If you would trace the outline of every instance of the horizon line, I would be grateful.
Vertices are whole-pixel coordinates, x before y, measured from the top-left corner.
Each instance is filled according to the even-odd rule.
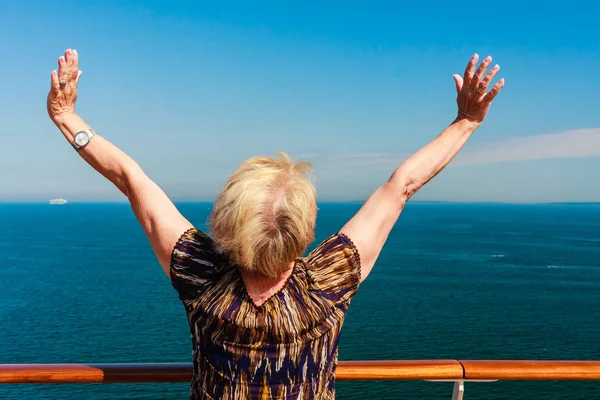
[[[517,205],[600,205],[600,201],[534,201],[530,202],[492,201],[472,201],[466,200],[462,201],[454,200],[413,200],[406,203],[408,204],[413,203],[460,204],[494,204]],[[95,201],[91,200],[77,201],[69,201],[65,204],[52,204],[48,201],[32,200],[10,201],[0,200],[0,205],[55,205],[82,204],[129,204],[129,202],[121,200],[107,200]],[[321,204],[362,204],[367,200],[323,200],[316,203]],[[174,205],[181,204],[214,204],[214,201],[202,200],[183,200],[181,201],[173,201]]]

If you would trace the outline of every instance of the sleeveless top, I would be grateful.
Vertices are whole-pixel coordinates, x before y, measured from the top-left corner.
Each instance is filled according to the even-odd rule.
[[[292,273],[284,287],[259,307],[254,304],[246,292],[244,284],[236,266],[216,250],[212,239],[194,228],[183,234],[173,249],[170,272],[172,283],[187,311],[193,345],[193,375],[190,392],[191,400],[292,399],[335,399],[335,374],[338,357],[338,342],[343,322],[351,299],[358,289],[360,278],[360,259],[356,248],[349,238],[340,233],[330,236],[306,257],[297,260]]]

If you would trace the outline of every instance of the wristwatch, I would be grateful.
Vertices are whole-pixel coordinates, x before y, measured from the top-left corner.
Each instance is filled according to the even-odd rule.
[[[88,145],[92,138],[95,134],[94,130],[90,128],[90,129],[80,131],[75,134],[72,144],[72,145],[76,151]]]

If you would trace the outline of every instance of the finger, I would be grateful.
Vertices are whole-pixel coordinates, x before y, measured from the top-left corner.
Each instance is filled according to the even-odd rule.
[[[485,93],[489,85],[497,73],[500,69],[499,65],[495,65],[489,72],[486,76],[480,83],[477,90],[482,93]]]
[[[58,60],[58,76],[59,82],[66,82],[67,74],[67,66],[65,56],[60,56]]]
[[[51,87],[52,91],[58,91],[59,89],[59,81],[58,77],[57,72],[55,69],[51,74]]]
[[[78,64],[78,54],[77,50],[73,49],[72,52],[73,62],[73,66],[76,71],[79,71]]]
[[[479,85],[483,76],[483,75],[489,66],[492,60],[491,56],[487,56],[481,63],[477,69],[470,83],[470,87],[475,90]]]
[[[463,79],[460,75],[454,74],[453,77],[455,82],[456,88],[457,93],[458,93],[462,90],[463,84]]]
[[[67,49],[66,51],[65,49],[65,54],[64,54],[66,62],[68,67],[72,66],[73,62],[73,58],[72,51],[71,49]]]
[[[505,82],[503,78],[501,79],[500,79],[486,95],[484,98],[484,101],[490,102],[493,100],[503,87]]]
[[[80,74],[80,71],[75,67],[77,66],[73,66],[73,67],[70,71],[70,80],[75,84],[76,84]]]
[[[66,82],[74,85],[78,75],[77,57],[75,51],[71,49],[67,49],[65,52],[65,57],[67,69],[66,76]]]
[[[477,53],[475,53],[469,61],[466,67],[463,77],[464,84],[469,85],[471,80],[473,76],[474,70],[477,63],[479,57]]]

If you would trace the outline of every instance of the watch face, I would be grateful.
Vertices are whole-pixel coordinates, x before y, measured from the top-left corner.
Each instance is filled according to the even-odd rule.
[[[85,132],[78,132],[75,137],[74,139],[75,143],[79,146],[85,146],[89,141],[89,137],[87,133]]]

